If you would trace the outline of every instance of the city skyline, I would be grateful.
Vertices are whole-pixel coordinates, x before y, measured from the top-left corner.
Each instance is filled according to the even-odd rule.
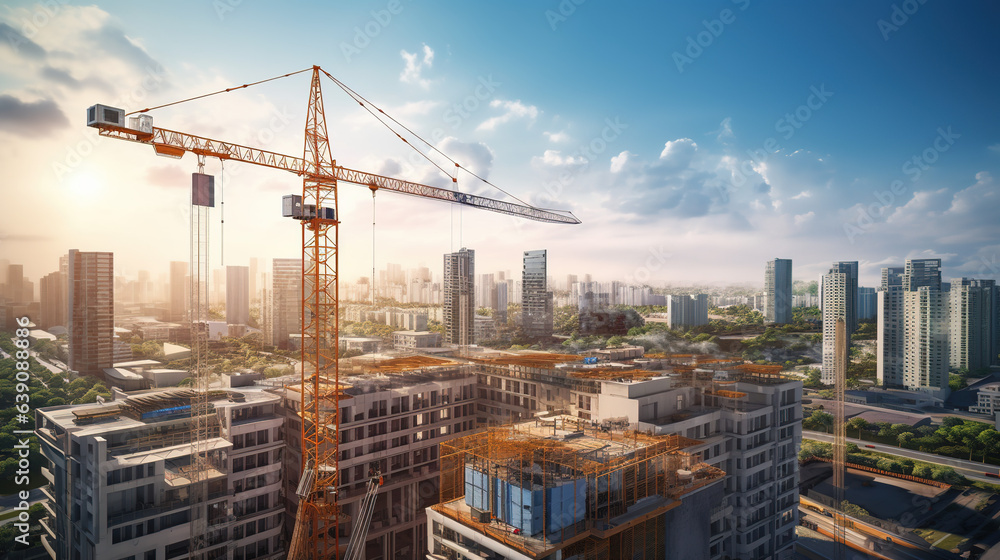
[[[531,204],[575,211],[583,226],[518,223],[507,217],[389,195],[376,197],[376,263],[406,261],[433,267],[441,255],[464,246],[480,250],[481,270],[515,270],[520,253],[544,240],[554,277],[594,270],[636,284],[760,282],[761,263],[777,254],[792,258],[799,278],[817,278],[833,260],[859,260],[861,285],[876,286],[882,266],[912,258],[943,258],[944,277],[996,278],[1000,266],[995,179],[1000,163],[1000,139],[988,96],[998,78],[988,68],[997,9],[922,5],[900,25],[889,2],[836,6],[763,6],[752,4],[605,7],[513,4],[446,10],[383,3],[345,7],[307,5],[280,16],[249,4],[226,2],[197,6],[194,17],[166,6],[134,7],[126,3],[52,7],[14,2],[1,14],[0,135],[12,149],[0,156],[8,175],[0,240],[3,257],[25,265],[24,275],[36,280],[53,271],[68,249],[115,252],[117,261],[136,270],[163,271],[166,261],[187,261],[188,175],[198,167],[190,155],[179,161],[158,158],[147,148],[101,138],[83,122],[86,107],[99,102],[136,110],[320,64],[467,167]],[[307,80],[296,77],[152,112],[155,125],[300,155]],[[225,190],[226,230],[219,231],[220,211],[213,214],[211,266],[298,255],[299,228],[280,217],[280,196],[300,190],[295,176],[209,159],[206,169]],[[451,182],[426,163],[411,164],[407,150],[328,82],[323,83],[335,159],[345,165],[443,186]],[[342,279],[364,276],[371,266],[371,197],[366,188],[341,188]],[[206,65],[201,50],[145,23],[183,24],[191,35],[213,36],[230,47]],[[250,38],[305,10],[311,17],[294,19],[302,40],[273,51]],[[459,188],[499,199],[506,195],[462,174]],[[63,218],[40,231],[30,209],[42,207]],[[468,21],[488,21],[518,34],[472,33]],[[950,28],[961,28],[968,42],[939,41]],[[610,41],[591,42],[607,29],[631,29]],[[849,63],[829,57],[838,48]],[[526,53],[545,53],[525,65]]]

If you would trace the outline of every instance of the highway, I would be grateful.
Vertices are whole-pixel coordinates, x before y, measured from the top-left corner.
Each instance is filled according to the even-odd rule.
[[[977,462],[964,460],[882,444],[875,443],[853,438],[847,438],[848,443],[853,443],[862,448],[869,446],[874,446],[874,448],[868,447],[870,450],[892,455],[914,459],[935,464],[954,467],[956,471],[972,480],[1000,484],[1000,479],[987,477],[983,474],[988,471],[998,472],[998,466]],[[833,441],[832,434],[807,430],[803,430],[803,438],[829,443]]]

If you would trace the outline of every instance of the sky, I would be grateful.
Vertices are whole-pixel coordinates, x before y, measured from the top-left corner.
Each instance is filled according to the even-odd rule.
[[[476,250],[477,273],[520,270],[522,251],[547,248],[551,277],[575,274],[648,285],[762,283],[765,260],[791,257],[795,280],[815,280],[833,261],[860,260],[862,285],[877,286],[880,268],[912,258],[942,257],[945,277],[1000,277],[1000,132],[997,102],[1000,7],[993,3],[950,3],[937,0],[810,2],[739,0],[616,3],[578,0],[513,1],[498,3],[384,1],[342,3],[215,1],[158,3],[104,2],[83,5],[55,0],[46,3],[4,2],[0,18],[0,258],[23,264],[30,279],[55,271],[66,250],[113,251],[119,273],[166,272],[170,260],[188,261],[189,185],[198,160],[158,158],[150,147],[101,137],[85,123],[86,108],[99,102],[133,112],[319,65],[454,160],[520,199],[538,206],[573,211],[582,225],[522,222],[503,215],[383,192],[375,197],[374,260],[380,270],[387,262],[441,271],[443,254],[464,246]],[[287,172],[209,159],[222,207],[212,210],[211,266],[247,264],[250,258],[298,257],[302,237],[297,223],[280,215],[280,196],[301,191],[301,178]],[[251,87],[150,111],[155,126],[301,156],[310,74],[305,73]],[[443,187],[452,182],[324,77],[324,104],[333,157],[339,165]],[[350,282],[370,273],[373,259],[372,197],[367,188],[342,183],[339,192],[341,278]],[[506,194],[460,171],[457,186],[464,191],[509,201]]]

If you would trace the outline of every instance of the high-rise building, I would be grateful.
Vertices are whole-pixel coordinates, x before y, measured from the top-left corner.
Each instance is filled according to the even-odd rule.
[[[882,268],[882,281],[877,293],[878,308],[877,327],[877,379],[882,386],[891,387],[903,387],[904,337],[904,315],[902,278],[904,271],[903,267]]]
[[[55,326],[67,326],[67,279],[65,274],[57,271],[44,276],[40,281],[40,326],[44,329],[49,329]]]
[[[950,368],[965,368],[971,372],[978,372],[989,367],[993,360],[993,325],[994,321],[993,296],[997,283],[993,280],[959,278],[952,279],[949,299],[950,315],[949,337],[950,341]]]
[[[112,367],[114,327],[113,253],[107,252],[81,252],[75,249],[68,252],[68,300],[69,368],[82,374],[103,376],[103,369]]]
[[[906,261],[901,280],[902,287],[903,323],[903,385],[906,389],[924,391],[943,398],[947,396],[948,386],[948,371],[950,360],[950,344],[949,329],[950,301],[947,284],[941,283],[941,259],[911,259]]]
[[[51,407],[35,410],[36,434],[50,475],[48,484],[42,487],[47,513],[41,538],[52,559],[158,559],[187,557],[194,512],[189,494],[192,458],[190,405],[195,404],[189,391],[173,389],[164,391],[150,391],[104,403]],[[277,412],[281,397],[250,386],[236,391],[217,391],[209,399],[209,420],[207,500],[204,507],[210,528],[202,551],[206,558],[283,558],[284,501],[281,493],[284,441],[282,436],[284,419]]]
[[[475,257],[474,251],[463,248],[458,252],[444,255],[443,321],[445,330],[445,343],[460,345],[470,345],[474,343],[475,291],[474,281]]]
[[[920,287],[929,287],[935,290],[942,290],[941,273],[941,259],[936,258],[934,259],[910,259],[906,261],[902,278],[903,289],[908,292],[915,291]]]
[[[554,319],[553,312],[553,293],[547,290],[547,250],[524,251],[523,258],[521,314],[523,331],[526,337],[533,339],[551,337],[553,330]]]
[[[704,325],[708,323],[708,296],[704,294],[694,295],[666,295],[667,319],[668,327],[672,329]]]
[[[777,258],[766,263],[765,274],[765,288],[766,296],[765,321],[769,323],[786,324],[792,322],[792,260]]]
[[[6,298],[10,304],[15,304],[25,303],[24,296],[24,288],[23,265],[19,264],[11,264],[7,267],[5,292]]]
[[[271,322],[272,326],[271,339],[271,344],[281,349],[290,349],[289,338],[292,334],[299,334],[301,330],[302,286],[302,259],[272,259],[272,266],[272,309]]]
[[[869,287],[859,287],[857,305],[858,310],[857,315],[859,321],[870,321],[876,318],[877,314],[877,289]]]
[[[188,263],[179,261],[170,261],[170,278],[169,282],[170,296],[170,316],[172,321],[184,322],[188,320],[189,295],[190,289],[188,279]]]
[[[835,262],[822,278],[823,357],[821,375],[822,382],[831,385],[834,381],[836,359],[847,359],[837,355],[836,332],[836,319],[844,319],[848,341],[846,347],[850,346],[849,337],[857,328],[858,261],[847,262]]]
[[[508,283],[505,281],[500,281],[495,284],[496,296],[496,307],[494,313],[495,322],[499,325],[506,325],[507,321],[507,314],[509,302],[508,291]]]
[[[244,325],[249,322],[250,298],[250,268],[245,266],[226,266],[226,320],[228,324]]]
[[[914,290],[904,291],[904,387],[910,390],[924,391],[943,398],[947,397],[948,389],[950,357],[949,322],[949,293],[931,286],[920,286]]]

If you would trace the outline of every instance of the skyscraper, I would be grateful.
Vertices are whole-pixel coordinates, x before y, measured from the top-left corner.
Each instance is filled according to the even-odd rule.
[[[949,300],[948,293],[941,281],[941,259],[912,259],[906,261],[902,278],[903,300],[903,384],[906,389],[926,391],[942,397],[947,396],[950,341],[949,336]]]
[[[966,368],[973,373],[988,368],[992,362],[993,325],[994,319],[993,296],[996,284],[995,280],[987,280],[956,278],[950,284],[949,310],[950,366],[954,368]]]
[[[40,281],[40,325],[44,330],[57,326],[67,326],[67,279],[65,274],[57,271],[44,276]]]
[[[113,365],[114,308],[113,299],[113,254],[109,252],[81,252],[75,249],[68,252],[68,294],[69,368],[82,374],[102,376],[104,369]]]
[[[765,289],[767,297],[765,312],[765,321],[769,323],[787,324],[792,322],[792,313],[791,309],[792,299],[792,259],[776,259],[766,262],[765,277]]]
[[[273,272],[272,277],[273,288],[272,293],[272,321],[271,344],[281,349],[289,349],[289,335],[301,333],[302,285],[302,259],[272,259],[272,265]]]
[[[19,264],[10,264],[7,269],[6,280],[6,298],[10,304],[19,304],[24,302],[24,290],[23,265]]]
[[[474,274],[475,260],[474,251],[463,248],[458,252],[444,255],[443,315],[445,331],[444,341],[449,344],[470,345],[474,343],[475,292],[474,285]]]
[[[226,266],[226,320],[228,324],[244,325],[249,322],[250,296],[250,268],[245,266]]]
[[[904,267],[888,267],[882,269],[882,281],[877,293],[877,348],[877,379],[882,386],[893,387],[903,387],[904,340],[903,297],[902,277],[904,272]]]
[[[822,277],[823,356],[821,378],[823,383],[832,384],[834,380],[836,360],[842,359],[846,360],[847,356],[838,356],[836,337],[836,319],[844,319],[847,341],[846,348],[850,347],[850,336],[856,330],[857,318],[858,261],[834,262],[827,274]]]
[[[188,315],[189,298],[188,295],[190,291],[189,284],[187,279],[188,269],[188,263],[179,261],[170,261],[170,317],[172,321],[186,322]]]
[[[551,336],[553,331],[553,294],[547,290],[547,250],[525,251],[523,255],[522,288],[522,323],[524,334],[529,338],[546,338]]]

